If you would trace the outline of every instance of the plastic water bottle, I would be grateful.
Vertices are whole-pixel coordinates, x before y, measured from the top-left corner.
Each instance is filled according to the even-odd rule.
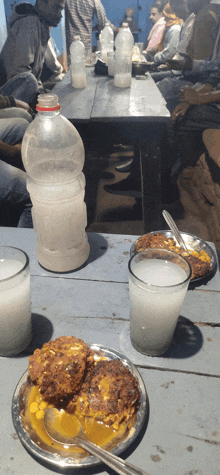
[[[99,37],[100,41],[101,51],[101,57],[103,61],[107,64],[107,53],[109,52],[113,52],[114,44],[114,34],[109,22],[106,22],[105,25],[104,29],[101,32]]]
[[[74,270],[84,264],[88,258],[90,249],[85,228],[87,224],[87,214],[84,200],[85,188],[85,178],[82,170],[84,163],[84,146],[78,131],[70,122],[59,113],[58,97],[54,94],[44,94],[38,96],[37,115],[26,131],[22,143],[22,159],[27,175],[27,186],[33,205],[32,212],[34,227],[37,234],[37,247],[36,252],[39,263],[48,270],[56,272],[66,272]]]
[[[74,36],[74,40],[71,45],[70,48],[70,54],[71,62],[70,67],[71,79],[71,83],[73,88],[85,88],[86,86],[86,78],[85,55],[85,49],[84,45],[81,41],[79,36]]]
[[[127,23],[123,23],[121,28],[118,33],[115,40],[115,45],[116,49],[115,54],[115,64],[114,85],[122,88],[125,87],[130,87],[131,83],[132,69],[132,52],[133,48],[134,40],[133,36]]]

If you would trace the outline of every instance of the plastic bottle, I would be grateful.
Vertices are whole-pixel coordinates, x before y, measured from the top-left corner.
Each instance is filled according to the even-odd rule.
[[[85,88],[86,86],[86,78],[85,55],[85,49],[84,45],[81,41],[79,36],[74,36],[74,40],[71,45],[70,48],[70,54],[71,62],[70,67],[71,79],[71,83],[73,88]]]
[[[58,97],[54,94],[44,94],[38,96],[37,115],[25,132],[22,144],[22,159],[27,175],[27,186],[33,206],[32,212],[34,227],[37,234],[37,247],[36,252],[39,263],[48,270],[56,272],[66,272],[74,270],[84,264],[88,257],[90,249],[85,228],[87,224],[86,206],[84,202],[85,186],[85,178],[82,170],[84,163],[84,147],[80,135],[73,125],[59,113]]]
[[[101,32],[99,37],[100,41],[101,51],[101,58],[107,65],[107,53],[109,52],[113,52],[114,44],[114,34],[109,22],[106,22],[105,25],[104,29]]]
[[[132,67],[132,52],[134,41],[133,36],[127,23],[123,23],[121,28],[118,33],[115,40],[115,45],[116,49],[115,54],[115,68],[114,81],[114,85],[118,87],[130,87],[131,83]]]

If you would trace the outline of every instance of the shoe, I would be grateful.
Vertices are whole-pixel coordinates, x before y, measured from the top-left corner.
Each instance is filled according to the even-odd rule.
[[[116,171],[121,173],[125,173],[130,172],[130,165],[132,164],[133,160],[134,159],[129,159],[129,160],[115,167]]]
[[[135,197],[136,198],[141,198],[142,194],[141,187],[141,183],[137,182],[130,177],[130,176],[125,179],[111,185],[106,185],[104,186],[104,190],[112,194],[122,195]]]

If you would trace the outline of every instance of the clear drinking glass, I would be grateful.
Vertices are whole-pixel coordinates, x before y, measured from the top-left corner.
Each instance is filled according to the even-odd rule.
[[[30,279],[29,257],[25,252],[19,249],[5,246],[0,248],[0,356],[10,356],[15,355],[21,352],[30,344],[32,337],[31,314]]]
[[[168,250],[156,249],[148,249],[134,255],[129,262],[129,286],[130,308],[130,335],[132,344],[137,351],[150,356],[158,356],[164,354],[169,348],[191,276],[191,268],[187,261],[182,257]]]

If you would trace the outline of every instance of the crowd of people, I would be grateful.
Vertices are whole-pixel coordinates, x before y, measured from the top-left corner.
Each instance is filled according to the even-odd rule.
[[[143,52],[149,65],[151,74],[166,102],[171,115],[171,119],[167,132],[170,156],[173,156],[173,161],[169,159],[171,183],[175,183],[183,167],[194,164],[203,146],[202,133],[208,129],[220,129],[220,75],[219,71],[220,37],[220,0],[169,0],[157,0],[150,8],[150,18],[152,26],[145,43]],[[57,27],[62,17],[62,11],[65,7],[65,19],[67,54],[69,59],[69,49],[75,35],[80,34],[86,50],[86,54],[90,54],[92,46],[92,32],[94,28],[101,31],[107,20],[105,10],[100,0],[36,0],[35,6],[25,3],[17,4],[10,19],[10,31],[0,54],[0,148],[1,152],[0,167],[0,202],[8,201],[20,204],[23,208],[18,226],[32,227],[31,204],[25,184],[26,178],[21,159],[21,142],[25,131],[34,115],[38,94],[47,91],[45,84],[50,80],[52,84],[62,79],[65,72],[54,51],[50,34],[51,27]],[[115,184],[105,187],[109,193],[140,195],[140,178],[137,173],[138,167],[134,159],[130,164],[130,177]],[[93,27],[93,19],[97,16],[97,25]],[[118,31],[116,27],[112,25],[113,30]]]
[[[220,133],[215,133],[216,129],[220,129],[220,80],[219,65],[220,43],[220,0],[170,0],[169,4],[158,0],[152,6],[150,10],[150,16],[152,27],[144,47],[144,53],[149,64],[151,74],[166,102],[172,118],[167,126],[167,137],[161,137],[162,151],[165,155],[163,162],[167,167],[166,171],[168,192],[164,194],[167,200],[164,204],[171,203],[179,198],[179,185],[182,171],[189,168],[195,167],[200,155],[207,150],[205,137],[209,136],[212,144],[211,150],[215,160],[220,148]],[[140,196],[141,186],[140,177],[137,173],[138,165],[135,160],[129,165],[130,173],[128,177],[114,184],[105,186],[108,192],[126,195]]]

